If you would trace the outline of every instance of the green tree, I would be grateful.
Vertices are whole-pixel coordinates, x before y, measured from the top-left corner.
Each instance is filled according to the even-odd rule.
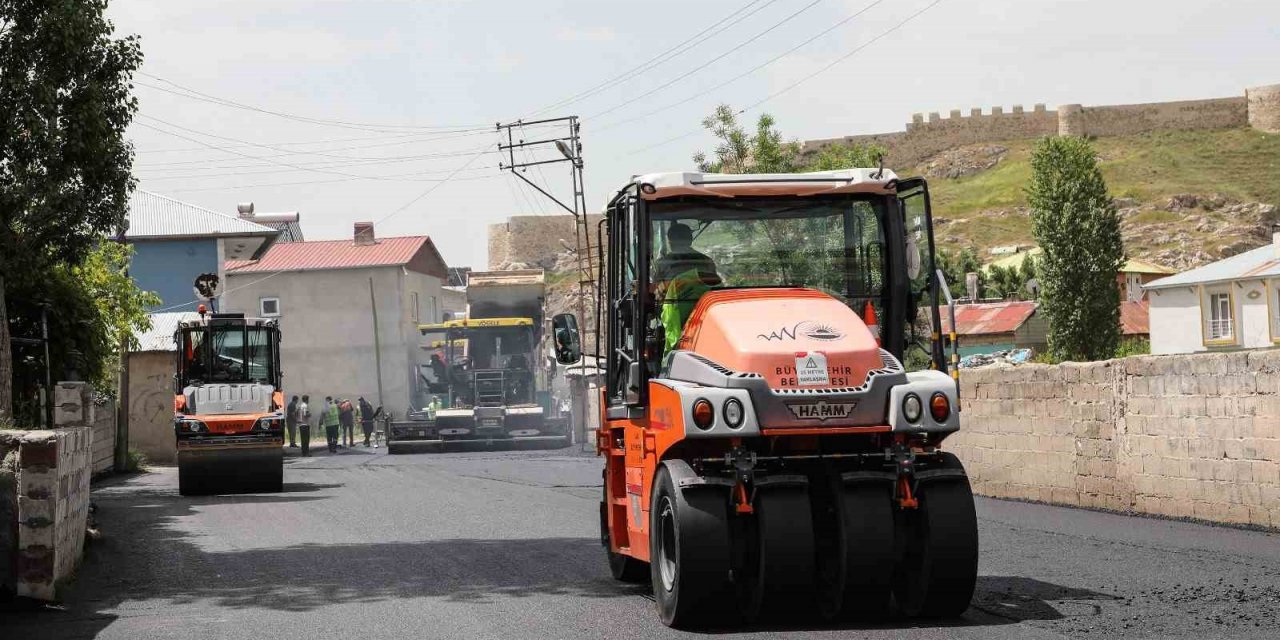
[[[971,247],[967,247],[958,252],[948,252],[944,250],[938,250],[936,256],[938,267],[943,273],[953,297],[958,298],[968,296],[966,277],[967,273],[976,273],[978,277],[978,296],[983,298],[987,283],[987,278],[977,254]]]
[[[135,184],[131,174],[133,150],[124,133],[138,107],[129,83],[142,58],[137,37],[113,38],[113,25],[105,18],[106,0],[0,0],[0,418],[12,411],[13,364],[6,308],[5,282],[58,264],[78,264],[104,234],[115,234],[125,220],[128,198]]]
[[[1072,137],[1046,137],[1037,142],[1031,160],[1032,176],[1027,188],[1034,235],[1043,252],[1035,267],[1041,287],[1041,308],[1046,312],[1050,325],[1048,340],[1051,353],[1061,360],[1093,360],[1114,357],[1120,340],[1119,297],[1116,276],[1124,262],[1124,251],[1117,212],[1108,195],[1094,150],[1088,140]]]
[[[697,152],[692,158],[701,171],[724,173],[790,173],[808,171],[822,171],[877,166],[884,154],[884,148],[873,145],[841,144],[828,145],[811,154],[802,154],[802,146],[797,140],[786,141],[777,128],[775,119],[769,114],[759,115],[754,133],[748,133],[739,121],[732,107],[722,104],[715,109],[714,113],[703,120],[703,124],[718,140],[718,144],[710,156],[704,152]]]
[[[42,310],[48,323],[50,363],[55,381],[73,369],[83,379],[91,382],[100,394],[112,394],[124,340],[130,339],[134,332],[147,330],[151,323],[145,309],[161,302],[154,293],[140,291],[126,272],[131,249],[114,242],[102,242],[94,248],[80,264],[72,265],[64,263],[36,272],[27,271],[10,282],[10,320],[15,336],[35,338],[42,334]],[[15,350],[15,386],[14,415],[21,422],[38,422],[40,408],[35,401],[39,385],[43,383],[45,368],[43,349],[41,345],[19,345]]]

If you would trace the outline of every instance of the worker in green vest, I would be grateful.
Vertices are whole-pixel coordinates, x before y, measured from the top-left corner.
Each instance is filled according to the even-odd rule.
[[[667,352],[675,348],[683,331],[684,326],[701,296],[712,287],[722,284],[714,259],[692,248],[693,234],[689,226],[680,222],[672,222],[665,233],[669,248],[665,254],[654,261],[652,268],[652,280],[657,286],[655,290],[656,298],[662,301],[660,313],[665,335],[664,347]]]
[[[340,413],[338,405],[331,396],[327,396],[325,400],[325,409],[322,416],[322,420],[325,430],[328,443],[328,448],[331,453],[337,453],[340,421]]]
[[[665,334],[665,345],[664,353],[669,352],[677,347],[685,325],[698,301],[710,288],[699,275],[697,269],[691,269],[677,275],[666,283],[660,316]]]

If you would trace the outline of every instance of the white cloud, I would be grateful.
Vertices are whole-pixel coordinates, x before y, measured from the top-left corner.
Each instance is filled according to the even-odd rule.
[[[616,34],[612,27],[608,26],[594,26],[592,27],[563,27],[558,31],[556,36],[558,40],[566,42],[610,42],[616,39]]]

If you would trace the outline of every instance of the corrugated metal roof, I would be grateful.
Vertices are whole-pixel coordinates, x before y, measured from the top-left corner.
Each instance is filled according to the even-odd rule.
[[[383,237],[370,245],[357,245],[353,239],[278,243],[272,246],[259,261],[228,261],[225,269],[230,274],[356,268],[386,266],[398,266],[407,264],[429,240],[428,236]]]
[[[1247,279],[1259,279],[1280,276],[1280,254],[1275,246],[1269,244],[1264,246],[1168,277],[1156,280],[1145,285],[1144,289],[1154,289]]]
[[[999,266],[1006,269],[1013,268],[1020,268],[1027,257],[1039,259],[1043,250],[1037,246],[1032,248],[999,258],[987,264],[983,269],[986,270],[993,266]],[[1120,269],[1120,273],[1161,274],[1174,274],[1174,270],[1142,260],[1130,259]]]
[[[1124,273],[1157,274],[1173,274],[1177,272],[1172,269],[1141,260],[1131,259],[1125,263],[1121,270]]]
[[[1036,311],[1038,307],[1037,303],[1028,301],[1007,301],[996,303],[983,303],[956,305],[957,333],[962,336],[967,335],[998,334],[1013,332],[1029,319]],[[944,331],[950,332],[949,314],[944,310],[942,314]]]
[[[199,315],[194,312],[162,312],[149,314],[153,326],[146,332],[135,332],[133,336],[136,342],[134,352],[174,352],[176,348],[173,337],[179,322],[184,321],[194,321],[199,319]]]
[[[275,236],[279,233],[274,229],[235,216],[224,214],[147,191],[136,190],[130,198],[127,237],[131,239],[177,237],[211,237],[245,235]]]
[[[1120,306],[1120,322],[1123,335],[1149,335],[1149,301],[1143,300],[1141,301],[1123,301]]]

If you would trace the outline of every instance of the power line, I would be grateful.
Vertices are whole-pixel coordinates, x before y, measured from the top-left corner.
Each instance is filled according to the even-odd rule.
[[[141,122],[135,122],[136,125],[146,128],[213,149],[255,160],[266,160],[261,157],[206,143],[202,141]],[[270,163],[293,168],[298,170],[339,176],[351,178],[378,180],[389,179],[379,177],[367,176],[320,169],[314,169],[277,160],[268,160]]]
[[[365,123],[332,119],[316,118],[272,110],[237,102],[221,97],[198,91],[162,77],[138,70],[138,74],[164,83],[181,90],[181,92],[139,81],[134,82],[138,85],[194,100],[270,115],[296,121],[325,126],[371,131],[384,130],[464,130],[487,129],[487,125],[428,126],[372,123]]]
[[[644,92],[588,117],[588,119],[594,119],[631,105],[640,100],[674,84],[679,81],[704,69],[708,66],[732,54],[778,28],[819,4],[823,0],[813,0],[813,1],[762,31],[715,57],[695,67],[671,80],[656,87],[650,88]]]
[[[735,115],[741,115],[777,97],[794,89],[802,84],[852,57],[870,45],[895,32],[941,3],[944,0],[935,0],[929,4],[876,36],[842,55],[823,67],[793,83],[741,109],[735,111]],[[702,132],[704,128],[700,127],[677,136],[660,142],[628,151],[626,154],[638,153],[650,150]]]
[[[202,136],[238,143],[241,145],[254,147],[281,152],[285,155],[297,155],[302,154],[336,158],[346,160],[364,160],[368,157],[348,156],[340,154],[333,154],[321,151],[296,152],[274,145],[254,142],[237,138],[210,133],[186,127],[166,120],[139,113],[139,117],[161,123],[172,128]],[[457,136],[455,137],[465,137],[477,135],[476,133]],[[259,159],[266,158],[269,156],[248,156]],[[222,151],[227,147],[215,147]],[[455,138],[440,138],[442,140]]]
[[[336,178],[325,180],[281,182],[239,185],[228,185],[213,187],[191,188],[166,188],[165,191],[175,193],[221,191],[240,190],[258,188],[268,188],[289,186],[332,184],[364,180],[372,178]],[[456,177],[451,180],[455,182],[487,180],[497,177],[493,175],[483,175],[485,176]],[[439,182],[443,179],[433,179],[415,180],[406,177],[404,181],[415,182]]]
[[[337,151],[407,145],[428,142],[439,142],[439,139],[414,137],[413,139],[362,145],[356,145],[322,149],[322,153]],[[189,165],[193,164],[208,165],[211,161],[207,158],[188,160],[158,161],[133,165],[137,167],[148,167]],[[302,150],[298,151],[286,151],[276,154],[262,157],[283,157],[295,155],[321,155],[316,152]],[[323,141],[314,141],[310,142],[274,142],[267,146],[278,147],[286,145],[309,144],[316,144]],[[202,147],[184,147],[186,148],[162,150],[171,152],[182,151],[190,152],[197,151],[208,151]],[[373,159],[372,157],[352,156],[329,156],[340,157],[354,160]],[[257,143],[251,144],[241,144],[225,145],[233,148],[238,146],[253,147]],[[147,150],[140,150],[139,153],[147,153]],[[236,167],[220,167],[224,168],[238,168]],[[440,157],[446,157],[443,153]]]
[[[762,0],[752,0],[706,28],[674,46],[637,65],[590,88],[530,113],[527,117],[533,116],[586,99],[622,82],[631,79],[637,72],[642,73],[652,68],[652,65],[664,62],[711,38],[774,3],[778,0],[771,0],[731,22],[705,38],[699,38],[760,2]]]
[[[696,93],[678,101],[633,117],[608,123],[594,130],[600,132],[608,130],[621,125],[644,119],[670,109],[681,106],[698,98],[707,95],[746,77],[780,60],[855,19],[883,2],[885,0],[874,0],[869,5],[839,21],[815,35],[801,42],[784,52],[738,75],[705,90]]]
[[[277,173],[287,173],[301,170],[292,168],[274,169],[263,168],[259,171],[242,171],[202,174],[186,174],[149,176],[145,179],[151,181],[180,179],[185,180],[248,175],[263,175]],[[370,166],[384,164],[392,164],[402,162],[411,162],[416,160],[410,159],[401,159],[382,162],[377,162],[354,164],[333,164],[322,167],[318,165],[306,165],[310,168],[324,168],[333,167],[338,168]],[[420,171],[400,175],[428,175],[449,173],[449,170],[435,170],[431,171]],[[484,169],[500,168],[498,165],[485,165],[468,170],[472,171]],[[497,153],[493,149],[487,153]],[[383,178],[395,176],[379,176]]]
[[[454,170],[452,174],[431,186],[417,196],[398,208],[375,222],[375,226],[396,215],[402,212],[429,195],[442,185],[450,181],[459,173],[465,169],[485,154],[491,148],[487,145],[468,161]]]

